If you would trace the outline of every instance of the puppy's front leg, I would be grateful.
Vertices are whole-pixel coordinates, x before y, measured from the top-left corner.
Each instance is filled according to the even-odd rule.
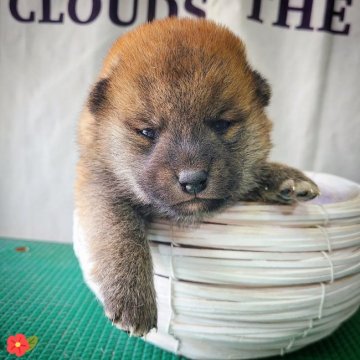
[[[268,162],[261,165],[258,169],[256,175],[258,186],[247,195],[246,199],[255,200],[260,200],[272,203],[291,204],[297,201],[305,201],[313,199],[320,194],[319,190],[316,184],[299,170],[281,164]]]
[[[83,230],[83,245],[77,248],[77,252],[82,264],[85,277],[90,287],[94,290],[104,305],[106,315],[112,322],[122,329],[138,336],[144,335],[157,325],[156,297],[153,282],[152,260],[148,243],[145,237],[145,226],[142,219],[131,206],[124,201],[118,200],[114,204],[100,196],[98,196],[92,191],[90,196],[82,195],[78,205],[80,226]],[[86,259],[82,258],[81,250],[86,254]]]

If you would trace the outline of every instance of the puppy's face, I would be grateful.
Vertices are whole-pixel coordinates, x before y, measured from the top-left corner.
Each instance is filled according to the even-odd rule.
[[[269,101],[269,90],[265,81],[247,65],[243,46],[240,40],[227,30],[206,21],[168,19],[143,26],[121,38],[114,46],[105,62],[102,78],[93,89],[88,104],[96,125],[97,149],[106,165],[115,175],[124,192],[129,194],[144,204],[151,204],[159,212],[179,219],[196,218],[239,198],[250,190],[255,185],[254,172],[257,165],[267,157],[270,147],[269,134],[271,125],[262,109]]]

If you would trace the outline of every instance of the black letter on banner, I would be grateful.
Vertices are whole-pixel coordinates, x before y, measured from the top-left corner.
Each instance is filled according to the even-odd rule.
[[[75,23],[82,24],[86,24],[91,22],[95,20],[99,14],[101,9],[101,0],[92,0],[92,10],[90,16],[87,20],[80,20],[76,12],[76,6],[77,0],[69,0],[68,8],[68,12],[70,17]],[[81,1],[81,5],[85,2]]]
[[[197,7],[192,4],[192,0],[186,0],[185,3],[185,9],[190,13],[198,17],[206,17],[206,13],[201,9]],[[206,3],[206,0],[202,0],[203,3]]]
[[[111,20],[115,25],[126,26],[130,25],[134,23],[136,19],[137,13],[138,4],[138,0],[134,0],[133,3],[133,14],[132,18],[128,21],[124,21],[119,18],[118,14],[118,10],[119,0],[110,0],[109,15],[109,16]],[[127,4],[128,3],[130,2],[127,0]]]
[[[345,27],[341,30],[335,30],[332,23],[333,18],[337,17],[340,19],[340,23],[344,21],[345,9],[345,7],[341,7],[339,11],[335,11],[334,9],[336,0],[328,0],[326,9],[325,14],[324,23],[323,27],[318,29],[319,31],[323,31],[336,34],[344,35],[348,35],[350,30],[350,24],[345,24]],[[346,2],[346,6],[348,6],[352,5],[352,1],[350,0],[345,0]]]
[[[148,21],[151,21],[155,19],[156,11],[156,0],[149,0],[148,15]],[[168,4],[169,8],[169,15],[167,16],[177,16],[178,10],[177,4],[175,0],[166,0]]]
[[[39,20],[39,23],[62,23],[63,21],[63,13],[60,13],[59,18],[57,19],[51,19],[51,0],[43,0],[43,15],[42,19]]]
[[[262,2],[262,0],[253,0],[253,6],[251,15],[247,16],[247,18],[258,22],[263,23],[263,20],[260,19],[260,14]]]
[[[35,18],[35,15],[34,11],[31,11],[29,16],[30,17],[26,18],[21,17],[18,11],[17,7],[18,1],[16,0],[10,0],[9,7],[11,14],[17,21],[24,22],[33,22]]]
[[[300,11],[302,14],[302,20],[300,25],[296,27],[296,29],[311,30],[314,29],[310,26],[311,16],[312,10],[313,0],[304,0],[303,7],[293,7],[289,6],[289,0],[281,0],[279,11],[278,21],[272,24],[275,26],[285,27],[289,28],[290,27],[287,23],[287,16],[289,11]]]

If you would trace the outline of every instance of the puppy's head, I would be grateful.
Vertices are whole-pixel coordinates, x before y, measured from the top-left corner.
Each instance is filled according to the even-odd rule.
[[[90,94],[88,105],[94,133],[92,147],[96,147],[97,152],[107,169],[114,174],[123,191],[144,204],[150,204],[161,213],[181,219],[196,218],[200,215],[216,209],[244,195],[255,185],[254,172],[258,164],[267,157],[270,147],[269,133],[271,126],[263,110],[268,103],[270,94],[269,87],[259,74],[251,69],[246,60],[244,45],[237,37],[225,28],[208,21],[171,18],[144,25],[122,37],[115,43],[106,60],[99,80]]]

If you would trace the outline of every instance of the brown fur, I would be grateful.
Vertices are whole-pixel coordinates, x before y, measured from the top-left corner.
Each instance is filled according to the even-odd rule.
[[[178,222],[196,222],[203,216],[240,200],[259,200],[286,203],[312,198],[318,191],[317,186],[297,170],[266,162],[271,146],[270,137],[271,124],[264,111],[270,96],[270,88],[264,79],[248,65],[242,41],[225,28],[205,20],[176,19],[172,18],[144,25],[120,38],[109,52],[98,80],[92,90],[80,120],[79,129],[80,158],[77,169],[76,202],[81,224],[86,233],[92,258],[95,265],[91,278],[100,286],[107,315],[124,329],[141,336],[156,325],[156,303],[153,285],[151,257],[146,239],[146,222],[153,216],[163,216]],[[208,174],[206,189],[195,195],[187,194],[179,184],[179,173],[183,170],[205,170]],[[153,140],[139,133],[142,129],[154,129],[156,136]],[[231,124],[224,132],[217,131],[216,127],[223,119]]]

